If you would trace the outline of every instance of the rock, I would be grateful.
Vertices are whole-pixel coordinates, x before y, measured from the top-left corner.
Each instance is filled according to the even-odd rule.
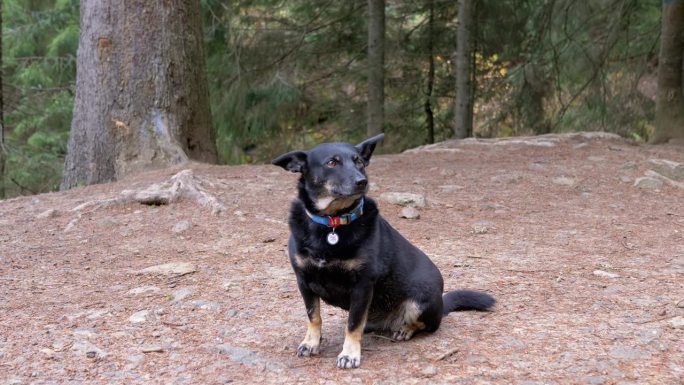
[[[424,195],[411,193],[391,192],[387,192],[380,195],[380,199],[388,203],[403,206],[408,206],[418,208],[426,207],[426,200]]]
[[[635,180],[634,185],[635,187],[643,189],[660,189],[663,185],[663,181],[659,179],[648,176],[640,177]]]
[[[148,345],[142,347],[142,352],[145,353],[160,353],[164,351],[164,349],[162,346],[158,345]]]
[[[98,334],[93,331],[93,330],[85,328],[77,328],[73,330],[73,334],[78,337],[83,337],[87,338],[96,336]]]
[[[594,270],[593,273],[593,275],[601,277],[615,279],[615,278],[619,278],[621,276],[618,274],[609,272],[601,270]]]
[[[437,368],[436,367],[432,365],[428,365],[428,366],[424,368],[421,372],[422,375],[426,377],[431,377],[435,376],[438,372]]]
[[[221,307],[216,303],[202,300],[195,300],[190,302],[191,305],[196,308],[203,310],[217,310]]]
[[[175,302],[180,301],[184,299],[193,293],[193,290],[190,288],[184,287],[186,288],[181,288],[177,290],[172,293],[172,298],[171,300]]]
[[[141,287],[130,289],[127,293],[131,295],[136,295],[150,293],[158,293],[162,290],[161,289],[155,286],[143,286]]]
[[[47,210],[42,212],[37,215],[36,218],[41,219],[53,218],[58,216],[58,211],[54,209],[49,209]]]
[[[664,159],[648,159],[647,164],[648,168],[670,179],[680,182],[684,182],[684,164],[679,163]]]
[[[142,323],[147,321],[147,317],[150,313],[149,310],[143,310],[135,313],[131,315],[128,319],[131,323]]]
[[[437,186],[445,193],[451,193],[463,190],[464,188],[463,186],[459,185],[439,185],[441,186]]]
[[[684,300],[682,300],[676,303],[676,307],[680,308],[684,308]]]
[[[523,178],[521,175],[515,174],[503,174],[495,176],[494,176],[490,178],[491,181],[496,183],[513,184],[519,183]]]
[[[609,353],[611,357],[618,359],[625,360],[633,360],[646,359],[651,357],[651,354],[647,351],[639,349],[626,346],[614,346]]]
[[[230,357],[234,362],[248,366],[254,366],[261,361],[255,352],[244,348],[236,347],[226,344],[222,344],[217,347],[219,354],[226,355]]]
[[[185,220],[177,223],[173,226],[172,231],[175,233],[180,233],[186,231],[192,227],[192,223],[189,221]]]
[[[486,234],[490,231],[492,227],[492,223],[488,221],[479,221],[472,226],[472,230],[474,234],[480,234],[478,235]]]
[[[568,186],[572,186],[575,184],[575,180],[576,179],[568,177],[562,176],[560,177],[556,177],[552,179],[552,183],[557,185]]]
[[[673,318],[668,321],[669,326],[674,329],[684,329],[684,316],[678,316]]]
[[[416,209],[413,207],[408,206],[410,207],[404,207],[401,211],[400,216],[401,218],[412,219],[419,219],[420,217],[420,212]]]
[[[620,178],[621,182],[626,183],[630,183],[632,182],[632,178],[630,176],[626,175],[621,175]]]
[[[598,376],[585,376],[584,379],[583,384],[594,385],[601,385],[605,383],[605,381],[602,377]]]
[[[87,341],[78,341],[73,344],[71,348],[72,352],[78,356],[83,356],[91,359],[103,357],[108,354],[95,345]]]
[[[619,168],[623,171],[634,171],[638,169],[638,167],[637,163],[633,161],[630,161],[625,163]]]
[[[152,266],[141,270],[137,273],[146,274],[157,274],[171,276],[180,276],[196,272],[198,268],[194,264],[187,262],[173,262],[175,263],[170,263]]]

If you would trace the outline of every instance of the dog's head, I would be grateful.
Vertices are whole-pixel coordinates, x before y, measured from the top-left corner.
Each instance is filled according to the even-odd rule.
[[[355,146],[348,143],[324,143],[308,151],[295,151],[284,154],[273,160],[273,164],[292,172],[297,172],[302,174],[300,185],[317,211],[322,214],[329,215],[346,209],[367,192],[368,188],[368,181],[365,169],[369,162],[377,143],[384,138],[384,134],[380,134]]]

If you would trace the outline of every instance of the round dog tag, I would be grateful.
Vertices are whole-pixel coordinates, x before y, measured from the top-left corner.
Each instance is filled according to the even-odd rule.
[[[334,245],[338,243],[339,240],[339,236],[334,232],[332,232],[327,235],[327,241],[330,245]]]

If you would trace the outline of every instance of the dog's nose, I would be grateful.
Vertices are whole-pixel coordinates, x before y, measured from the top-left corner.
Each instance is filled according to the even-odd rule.
[[[363,178],[365,179],[360,179],[356,181],[356,186],[359,187],[366,187],[367,183],[367,179]]]

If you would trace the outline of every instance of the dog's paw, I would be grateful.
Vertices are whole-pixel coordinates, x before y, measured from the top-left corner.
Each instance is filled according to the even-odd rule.
[[[357,368],[360,366],[361,360],[360,356],[358,357],[351,356],[347,355],[342,355],[342,354],[337,357],[337,367],[341,369],[348,369]]]
[[[305,343],[301,343],[303,344],[300,344],[297,350],[296,355],[299,357],[307,357],[317,355],[319,352],[319,345],[310,345]]]
[[[402,330],[394,331],[392,335],[392,339],[396,341],[406,341],[410,339],[413,335],[415,331],[411,329],[405,328],[400,329]]]

